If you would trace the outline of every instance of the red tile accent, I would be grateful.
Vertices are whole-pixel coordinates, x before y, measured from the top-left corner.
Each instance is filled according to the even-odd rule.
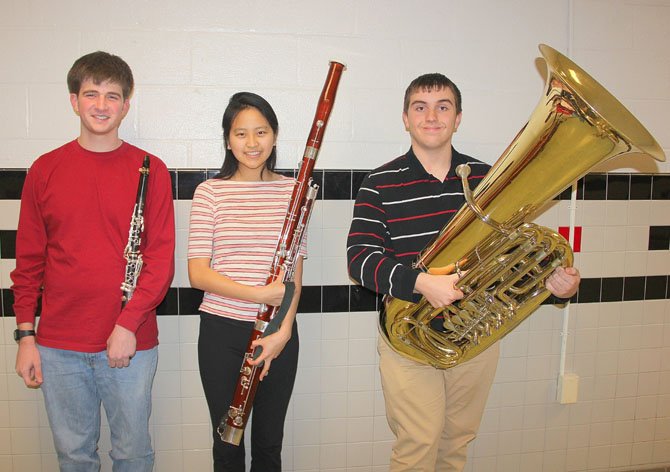
[[[574,231],[574,241],[572,245],[573,252],[577,253],[581,251],[582,227],[580,226],[575,226]],[[561,234],[567,240],[569,236],[569,226],[560,226],[558,229],[559,234]]]

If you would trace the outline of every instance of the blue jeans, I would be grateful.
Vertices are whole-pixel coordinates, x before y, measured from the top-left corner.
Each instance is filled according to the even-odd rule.
[[[97,445],[100,435],[100,403],[104,406],[110,428],[112,449],[109,454],[113,461],[113,472],[143,472],[152,470],[154,458],[148,424],[151,411],[151,389],[157,365],[157,348],[136,352],[128,368],[110,368],[107,363],[106,351],[95,353],[85,353],[38,346],[41,358],[43,377],[42,389],[61,472],[99,472],[100,466]]]

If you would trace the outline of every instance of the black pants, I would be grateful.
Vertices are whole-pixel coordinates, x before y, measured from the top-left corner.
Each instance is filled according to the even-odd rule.
[[[198,347],[199,370],[213,426],[213,450],[214,472],[245,472],[245,455],[244,440],[238,447],[223,442],[216,430],[222,417],[226,414],[232,402],[243,358],[254,323],[233,320],[205,313],[201,313]],[[297,324],[294,323],[291,338],[279,356],[273,360],[269,374],[259,383],[253,405],[252,419],[247,428],[251,433],[251,471],[266,472],[281,471],[281,457],[284,423],[296,375],[299,345]]]

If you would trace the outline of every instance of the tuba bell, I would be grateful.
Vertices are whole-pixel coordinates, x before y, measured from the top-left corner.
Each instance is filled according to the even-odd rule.
[[[417,258],[413,267],[430,273],[447,268],[462,275],[457,285],[464,293],[464,298],[446,307],[435,309],[423,298],[416,304],[387,296],[379,318],[380,332],[392,349],[409,359],[441,369],[450,368],[473,358],[510,332],[535,311],[550,294],[544,282],[557,266],[570,267],[573,262],[573,254],[568,242],[560,235],[531,221],[545,204],[598,164],[625,154],[645,154],[661,162],[666,159],[661,147],[639,121],[613,96],[588,74],[566,57],[547,45],[541,44],[539,48],[547,64],[547,77],[543,96],[526,124],[473,192],[468,185],[469,167],[461,166],[455,170],[462,180],[466,203]],[[443,317],[443,332],[430,326],[436,317]]]

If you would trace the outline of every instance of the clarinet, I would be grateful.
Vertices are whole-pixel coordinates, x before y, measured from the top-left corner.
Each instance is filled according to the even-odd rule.
[[[280,234],[266,284],[274,282],[283,268],[284,272],[282,282],[293,282],[295,265],[319,186],[312,181],[312,174],[326,126],[333,106],[341,74],[345,67],[342,63],[331,61],[327,78],[323,87],[296,181],[289,204],[286,217]],[[250,413],[258,384],[262,365],[256,366],[248,364],[255,356],[255,349],[251,346],[252,342],[262,337],[268,327],[269,322],[278,311],[278,307],[261,304],[259,308],[240,371],[234,396],[228,411],[221,419],[217,431],[223,442],[239,445]]]
[[[136,201],[131,218],[129,233],[128,242],[124,250],[124,257],[127,261],[126,265],[124,281],[121,285],[122,295],[122,309],[126,304],[132,298],[143,263],[142,256],[140,252],[141,235],[144,229],[144,206],[145,206],[150,159],[146,154],[141,168],[139,168],[140,176],[137,193]]]

